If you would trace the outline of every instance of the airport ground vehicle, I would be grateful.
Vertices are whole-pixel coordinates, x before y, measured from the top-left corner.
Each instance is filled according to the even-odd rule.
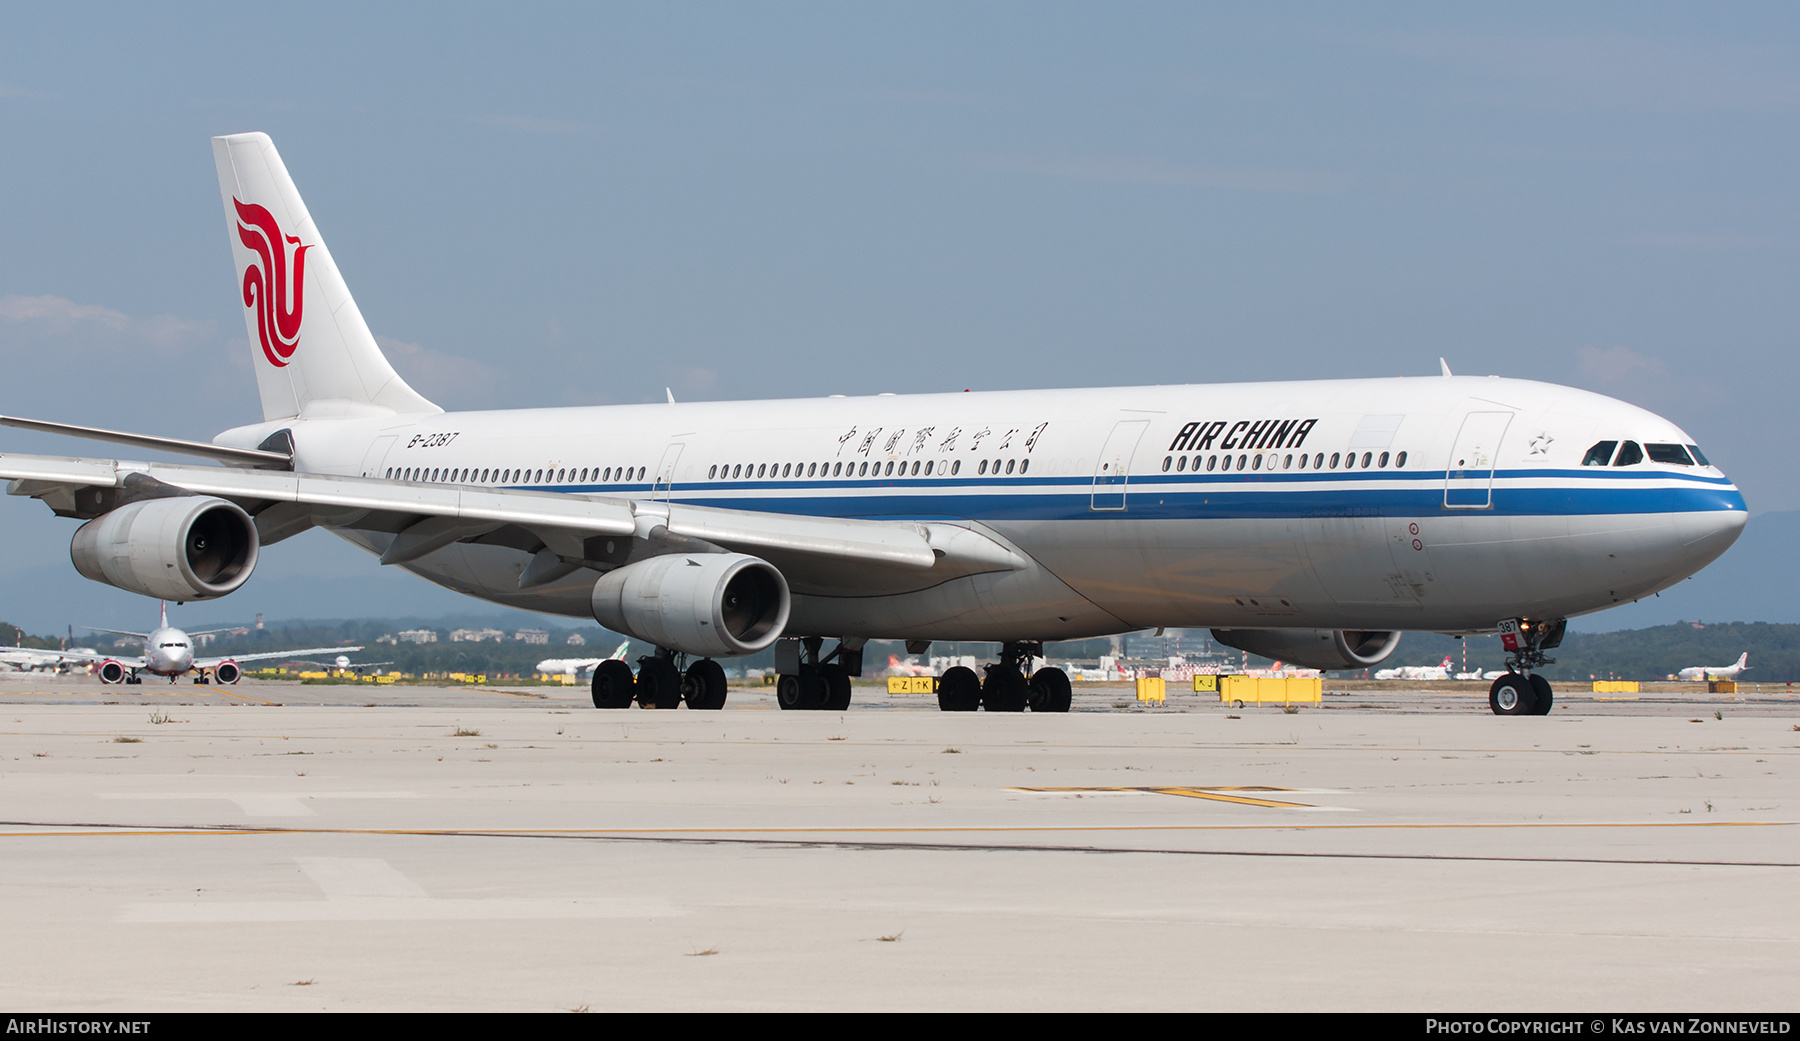
[[[1025,673],[1045,642],[1161,626],[1212,628],[1220,643],[1309,667],[1363,669],[1387,658],[1405,629],[1505,633],[1510,658],[1489,699],[1496,714],[1548,712],[1551,689],[1535,672],[1571,617],[1646,596],[1692,574],[1730,547],[1747,519],[1740,492],[1673,423],[1642,409],[1585,391],[1520,379],[1437,377],[700,403],[446,413],[410,388],[381,353],[271,140],[258,133],[215,138],[215,157],[265,421],[223,432],[210,444],[16,419],[0,422],[209,457],[223,467],[11,455],[0,457],[0,476],[82,525],[71,552],[84,576],[177,601],[227,595],[249,578],[261,548],[318,525],[436,583],[501,604],[590,618],[655,648],[637,663],[603,662],[593,675],[595,705],[722,706],[725,676],[714,659],[778,646],[779,701],[788,708],[843,707],[868,638],[895,638],[922,654],[933,640],[999,641],[1001,658],[984,671],[950,668],[937,685],[945,710],[1067,710],[1068,676],[1052,668]]]

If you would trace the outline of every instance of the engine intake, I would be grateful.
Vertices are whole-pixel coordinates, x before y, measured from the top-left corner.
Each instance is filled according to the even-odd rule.
[[[1265,657],[1306,667],[1324,670],[1362,669],[1376,665],[1388,658],[1397,647],[1401,634],[1397,631],[1339,630],[1230,630],[1212,629],[1212,637],[1219,643]]]
[[[762,559],[740,554],[671,554],[635,562],[607,573],[596,582],[591,599],[594,617],[607,628],[672,650],[709,657],[750,654],[770,646],[781,634],[789,618],[790,596],[786,581],[777,569]]]
[[[240,588],[250,576],[258,559],[259,542],[254,522],[243,509],[224,499],[198,496],[181,496],[143,500],[122,506],[84,524],[73,536],[70,555],[77,570],[89,579],[151,597],[184,602],[222,597]]]

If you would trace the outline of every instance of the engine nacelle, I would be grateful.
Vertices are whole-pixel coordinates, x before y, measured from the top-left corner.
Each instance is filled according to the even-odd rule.
[[[146,596],[184,602],[221,597],[238,589],[250,576],[258,558],[259,542],[254,522],[243,509],[224,499],[199,496],[180,496],[131,502],[84,524],[73,536],[70,555],[77,570],[87,578]]]
[[[605,627],[675,651],[709,657],[750,654],[769,646],[781,635],[790,614],[790,593],[784,577],[768,562],[744,554],[672,554],[644,559],[609,572],[597,580],[591,598],[594,617]]]
[[[126,677],[126,670],[120,662],[108,659],[102,662],[97,669],[98,677],[103,684],[117,684],[123,682]]]
[[[1390,656],[1397,647],[1401,633],[1396,631],[1332,630],[1229,630],[1213,629],[1210,634],[1219,643],[1265,657],[1305,667],[1323,670],[1350,670],[1367,668],[1378,664]]]
[[[241,667],[234,661],[226,660],[217,664],[214,668],[214,680],[219,683],[229,685],[235,685],[241,677],[242,673]]]

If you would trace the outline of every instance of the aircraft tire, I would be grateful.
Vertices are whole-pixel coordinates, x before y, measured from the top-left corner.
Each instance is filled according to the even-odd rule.
[[[973,670],[962,666],[947,669],[936,684],[940,711],[973,712],[979,708],[981,701],[981,683]]]
[[[832,663],[820,666],[819,675],[825,686],[825,697],[822,707],[827,710],[838,711],[848,710],[852,699],[852,685],[847,671],[840,665]]]
[[[608,660],[600,663],[594,670],[591,686],[593,703],[598,709],[621,709],[630,707],[635,697],[635,680],[629,666],[622,661]]]
[[[722,666],[710,659],[703,659],[688,668],[686,675],[685,696],[690,709],[705,710],[718,710],[723,708],[727,699],[727,680]]]
[[[1552,709],[1554,698],[1551,684],[1539,674],[1535,673],[1529,676],[1535,699],[1531,714],[1538,715],[1548,715]]]
[[[1509,671],[1495,680],[1490,690],[1490,708],[1495,715],[1528,715],[1533,713],[1536,699],[1536,692],[1527,677]]]
[[[988,667],[986,681],[982,686],[982,704],[985,710],[991,712],[1022,712],[1026,709],[1030,691],[1026,678],[1016,669],[1003,664]]]
[[[671,660],[664,658],[649,658],[641,661],[636,684],[636,691],[639,704],[646,708],[673,710],[679,707],[683,698],[681,675]]]
[[[1039,669],[1031,678],[1028,705],[1032,712],[1069,712],[1072,704],[1072,687],[1067,675],[1063,670],[1055,668]]]
[[[779,707],[785,710],[816,710],[824,707],[827,699],[827,688],[825,682],[813,667],[803,665],[801,674],[782,674],[777,679],[777,699]]]

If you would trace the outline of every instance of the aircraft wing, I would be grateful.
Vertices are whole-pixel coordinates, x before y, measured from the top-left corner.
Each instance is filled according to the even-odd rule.
[[[76,661],[93,662],[116,661],[128,668],[143,669],[148,667],[148,659],[140,656],[109,654],[71,650],[45,653],[53,653],[59,658]]]
[[[588,562],[602,569],[626,562],[623,536],[670,544],[675,550],[721,548],[765,557],[805,584],[851,580],[862,573],[840,565],[875,566],[893,581],[910,572],[937,582],[957,575],[1027,567],[1029,562],[1014,549],[977,530],[957,524],[788,515],[594,495],[320,475],[228,466],[155,463],[0,453],[0,479],[8,479],[10,494],[39,498],[60,515],[87,519],[138,499],[190,493],[229,499],[254,516],[262,544],[269,545],[317,525],[392,534],[381,562],[403,564],[459,541],[491,542],[549,556],[546,563],[562,571]]]
[[[263,652],[245,655],[231,655],[207,658],[195,658],[194,665],[198,668],[211,668],[224,661],[230,661],[238,663],[283,658],[295,658],[300,655],[321,654],[337,654],[359,651],[364,648],[346,646]]]

